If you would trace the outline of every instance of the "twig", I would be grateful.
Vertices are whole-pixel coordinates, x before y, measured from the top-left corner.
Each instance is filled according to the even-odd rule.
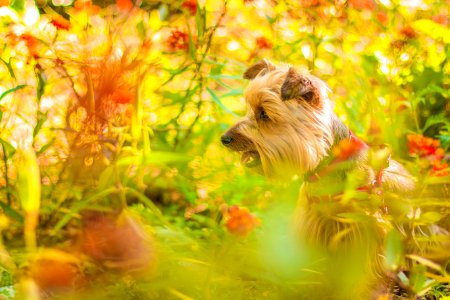
[[[11,197],[9,189],[9,183],[8,172],[7,155],[4,144],[2,142],[3,159],[5,171],[5,177],[6,187],[5,191],[6,191],[7,203],[10,207],[11,203]]]

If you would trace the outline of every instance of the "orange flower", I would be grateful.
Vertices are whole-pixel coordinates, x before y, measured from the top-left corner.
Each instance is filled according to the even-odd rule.
[[[448,175],[448,169],[449,165],[446,163],[442,162],[438,160],[435,160],[431,162],[432,168],[430,172],[431,175],[438,176],[440,177]]]
[[[363,141],[358,138],[354,137],[350,137],[348,138],[343,140],[339,142],[339,144],[332,149],[332,152],[334,156],[335,156],[337,161],[344,161],[357,154],[362,150],[366,148],[367,146]]]
[[[255,227],[259,225],[260,221],[245,208],[240,207],[236,205],[232,205],[234,206],[229,207],[226,213],[226,226],[228,231],[233,234],[237,236],[244,237],[248,235]]]
[[[442,158],[444,154],[444,150],[438,147],[441,145],[439,140],[432,139],[419,134],[411,134],[407,136],[409,153],[412,154],[416,154],[420,157],[431,156],[435,156],[436,160]]]
[[[57,15],[52,16],[52,18],[51,22],[55,27],[59,29],[66,30],[70,29],[70,22],[66,19],[62,17],[63,16],[57,14]]]
[[[116,4],[119,9],[120,10],[124,11],[128,11],[132,9],[133,7],[134,6],[132,1],[130,0],[116,0]]]
[[[259,37],[257,38],[256,39],[256,46],[260,49],[270,49],[274,46],[273,45],[267,38],[263,37]]]
[[[124,104],[132,103],[134,99],[134,94],[132,91],[123,89],[116,89],[111,96],[111,100],[115,103]]]
[[[197,10],[197,0],[186,0],[182,3],[182,7],[190,12],[191,15],[195,15]]]
[[[383,26],[387,26],[388,25],[388,21],[389,21],[387,13],[383,11],[381,11],[376,14],[376,18]]]
[[[28,33],[25,33],[20,36],[20,37],[25,43],[29,51],[30,55],[34,57],[34,58],[38,58],[39,56],[38,45],[39,47],[39,41],[32,35]]]
[[[93,4],[91,0],[77,0],[74,2],[74,6],[75,10],[80,11],[85,11],[90,14],[96,14],[100,12],[100,7],[96,5]]]
[[[187,50],[189,46],[189,35],[185,32],[184,32],[177,29],[171,31],[170,35],[167,41],[169,47],[172,51],[179,50]]]
[[[444,14],[440,14],[430,17],[432,18],[430,19],[436,23],[446,26],[448,23],[448,16]]]
[[[39,259],[31,264],[29,268],[31,277],[35,280],[38,286],[47,293],[49,293],[73,289],[82,284],[83,280],[82,275],[78,267],[74,264],[70,262],[47,259]]]
[[[349,0],[349,4],[354,8],[360,10],[366,9],[369,10],[374,10],[374,9],[376,5],[374,1],[372,0]]]
[[[303,7],[311,7],[318,6],[320,2],[319,0],[300,0],[300,5]]]
[[[127,271],[138,270],[149,266],[153,260],[153,250],[150,245],[146,233],[141,225],[130,216],[124,214],[117,216],[111,214],[94,211],[83,212],[83,228],[81,238],[81,250],[97,262],[111,268]]]
[[[0,7],[7,6],[11,3],[10,2],[9,0],[0,0]]]
[[[412,39],[417,37],[417,34],[415,30],[409,25],[406,26],[400,29],[400,34],[406,38],[407,39]]]

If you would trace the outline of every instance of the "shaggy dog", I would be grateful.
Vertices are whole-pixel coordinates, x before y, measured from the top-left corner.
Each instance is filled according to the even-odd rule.
[[[367,299],[371,297],[379,279],[384,277],[382,256],[384,232],[379,226],[377,215],[382,214],[382,193],[389,192],[408,193],[414,189],[414,181],[402,165],[390,158],[387,150],[372,151],[365,143],[355,136],[333,112],[327,85],[318,78],[288,65],[277,66],[266,60],[262,60],[245,71],[244,78],[251,80],[244,93],[248,109],[246,117],[231,127],[221,138],[221,142],[231,150],[242,153],[241,162],[244,166],[254,169],[267,177],[285,180],[294,176],[302,178],[304,182],[302,186],[295,216],[297,230],[306,243],[324,252],[330,264],[324,272],[332,275],[327,277],[329,286],[344,285],[345,292],[335,297],[341,299]],[[346,282],[340,277],[338,269],[352,264],[359,266],[360,281]],[[342,217],[343,214],[360,216],[353,219]],[[348,187],[349,183],[353,188],[349,198]],[[362,202],[360,193],[366,194]]]

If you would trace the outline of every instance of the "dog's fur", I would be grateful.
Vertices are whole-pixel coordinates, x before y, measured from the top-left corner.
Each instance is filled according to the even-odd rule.
[[[352,137],[351,132],[335,114],[332,109],[332,103],[329,98],[329,89],[325,83],[315,76],[287,65],[277,66],[266,60],[262,60],[249,68],[244,74],[244,78],[251,80],[244,93],[248,109],[246,117],[230,128],[222,137],[222,143],[231,150],[242,153],[241,161],[244,166],[251,167],[270,178],[290,178],[294,175],[300,175],[308,183],[308,178],[332,156],[332,149],[342,141]],[[367,222],[343,222],[338,214],[345,213],[360,212],[351,201],[333,201],[326,203],[327,208],[323,209],[323,198],[311,196],[313,189],[320,190],[326,182],[319,179],[316,183],[305,184],[301,194],[306,196],[300,201],[296,217],[298,229],[304,238],[312,244],[317,245],[333,253],[339,253],[339,260],[345,252],[350,261],[355,254],[363,258],[359,260],[362,270],[367,269],[368,283],[363,289],[373,285],[375,280],[382,271],[382,264],[379,259],[383,243],[383,233],[376,224],[376,217]],[[363,185],[370,186],[377,180],[377,172],[370,166],[368,149],[364,148],[349,159],[343,171],[333,172],[329,182],[345,180],[346,174],[354,172]],[[414,189],[414,181],[400,163],[390,159],[379,182],[379,188],[386,191],[409,192]],[[370,211],[366,215],[373,216],[378,212]],[[333,195],[326,195],[327,200],[333,199]],[[357,287],[361,283],[353,283]],[[340,239],[335,238],[341,234]]]

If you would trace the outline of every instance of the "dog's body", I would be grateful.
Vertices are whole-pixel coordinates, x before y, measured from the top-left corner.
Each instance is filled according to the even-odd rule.
[[[297,226],[304,240],[313,245],[317,245],[329,252],[332,259],[335,253],[340,261],[346,257],[350,260],[360,257],[358,261],[362,268],[367,274],[365,283],[349,283],[362,298],[355,295],[355,299],[363,299],[366,291],[371,289],[382,270],[381,256],[384,232],[376,225],[376,216],[365,222],[354,222],[342,221],[338,214],[361,212],[361,207],[358,203],[347,198],[342,201],[346,178],[351,175],[354,181],[360,183],[353,190],[371,193],[375,190],[389,191],[406,193],[414,190],[414,181],[400,163],[388,158],[389,162],[375,171],[368,145],[355,137],[351,132],[333,112],[331,102],[328,97],[329,89],[320,79],[289,66],[278,67],[264,59],[248,69],[244,74],[244,78],[251,80],[245,92],[245,97],[248,107],[247,116],[228,130],[221,138],[223,144],[233,151],[242,152],[241,161],[243,165],[253,168],[270,178],[291,178],[295,175],[301,176],[305,183],[296,216]],[[343,161],[332,152],[344,142],[355,148]],[[366,215],[374,216],[380,208],[376,207],[371,211],[365,211]],[[333,185],[338,188],[325,189]]]

